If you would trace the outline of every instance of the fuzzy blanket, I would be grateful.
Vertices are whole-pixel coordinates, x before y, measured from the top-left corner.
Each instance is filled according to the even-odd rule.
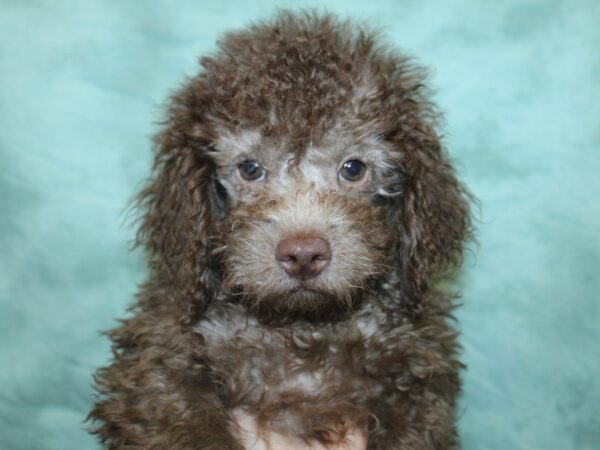
[[[163,100],[185,75],[196,72],[198,55],[211,51],[221,32],[270,15],[275,7],[325,5],[330,10],[382,26],[388,39],[431,67],[437,102],[447,114],[445,141],[468,185],[480,200],[478,239],[458,281],[465,303],[459,314],[466,370],[460,428],[465,449],[600,449],[600,150],[600,2],[547,0],[398,2],[393,0],[304,2],[236,1],[28,1],[1,1],[0,7],[0,449],[98,449],[98,444],[86,432],[85,417],[93,400],[92,372],[110,359],[109,342],[99,331],[109,329],[125,311],[146,271],[140,253],[127,252],[134,230],[124,224],[127,201],[149,172],[151,134],[156,130]]]

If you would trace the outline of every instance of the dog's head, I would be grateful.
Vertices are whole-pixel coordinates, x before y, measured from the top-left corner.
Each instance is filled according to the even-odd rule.
[[[270,23],[225,36],[216,55],[202,60],[203,70],[173,97],[165,129],[158,137],[154,175],[139,197],[144,217],[138,237],[148,248],[154,269],[169,278],[180,294],[184,316],[190,317],[214,299],[238,299],[279,312],[316,310],[328,304],[349,305],[372,289],[395,291],[400,306],[417,313],[433,277],[458,264],[469,229],[468,195],[457,179],[434,129],[435,113],[426,96],[422,72],[408,59],[378,45],[373,35],[327,16],[308,15],[298,16],[283,13]]]

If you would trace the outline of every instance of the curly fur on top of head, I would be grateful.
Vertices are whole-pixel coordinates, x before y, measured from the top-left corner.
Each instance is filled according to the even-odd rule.
[[[233,410],[254,416],[260,427],[328,443],[344,438],[344,424],[369,425],[369,449],[456,447],[454,405],[459,386],[455,335],[447,320],[451,312],[451,299],[437,290],[434,283],[460,265],[464,241],[470,238],[469,195],[457,178],[435,130],[438,115],[427,97],[423,72],[410,59],[379,44],[374,33],[328,15],[281,13],[275,19],[223,37],[215,54],[201,59],[203,69],[172,97],[163,131],[157,137],[153,174],[136,203],[143,214],[137,240],[147,249],[151,273],[141,292],[133,316],[109,334],[114,342],[115,363],[99,372],[96,379],[101,397],[89,416],[102,422],[96,431],[109,448],[241,448],[232,431]],[[299,281],[283,272],[274,255],[278,244],[289,237],[317,236],[330,244],[333,253],[326,269],[312,279]],[[346,183],[339,175],[342,165],[349,160],[362,160],[368,171],[360,183]],[[252,183],[239,176],[240,163],[256,160],[266,172],[264,180]]]

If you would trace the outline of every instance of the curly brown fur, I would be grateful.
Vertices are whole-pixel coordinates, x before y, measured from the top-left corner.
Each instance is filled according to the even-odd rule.
[[[129,318],[109,334],[113,342],[114,363],[96,373],[99,398],[89,416],[98,423],[94,430],[108,449],[241,449],[235,430],[237,413],[252,417],[259,427],[301,439],[331,444],[341,440],[352,427],[368,426],[368,449],[456,449],[455,404],[460,387],[456,334],[451,324],[452,297],[436,289],[436,283],[460,265],[463,245],[470,236],[469,195],[458,180],[434,129],[437,115],[423,84],[423,73],[410,59],[377,44],[374,34],[327,16],[310,13],[295,15],[283,12],[273,20],[224,37],[215,56],[202,59],[203,70],[173,96],[164,130],[158,137],[153,175],[137,202],[143,214],[137,241],[148,250],[150,273]],[[314,278],[298,281],[281,269],[274,257],[278,243],[290,236],[317,236],[330,242],[332,256],[328,267]],[[343,183],[337,173],[347,159],[361,159],[369,171],[361,183]],[[238,165],[248,159],[261,162],[268,177],[251,183],[240,178]]]

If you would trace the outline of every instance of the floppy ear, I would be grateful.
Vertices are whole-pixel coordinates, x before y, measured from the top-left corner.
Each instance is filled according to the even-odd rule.
[[[150,268],[157,275],[150,278],[167,279],[166,284],[173,290],[165,293],[165,302],[170,301],[184,323],[192,323],[204,310],[217,289],[218,269],[209,257],[211,238],[215,221],[223,212],[225,205],[216,176],[215,165],[208,152],[209,140],[200,137],[198,131],[201,127],[199,119],[186,112],[192,109],[182,105],[183,99],[175,97],[167,128],[155,138],[156,150],[152,175],[146,187],[139,193],[136,204],[141,212],[141,224],[137,236],[137,243],[146,247],[150,262]]]
[[[402,240],[399,245],[398,253],[400,257],[401,277],[401,289],[403,293],[403,301],[410,312],[419,314],[433,282],[446,275],[461,264],[464,244],[471,236],[471,224],[469,202],[472,197],[456,177],[454,170],[433,129],[425,124],[420,124],[407,133],[402,143],[403,150],[402,175],[404,183],[400,209],[400,219],[402,231]]]

